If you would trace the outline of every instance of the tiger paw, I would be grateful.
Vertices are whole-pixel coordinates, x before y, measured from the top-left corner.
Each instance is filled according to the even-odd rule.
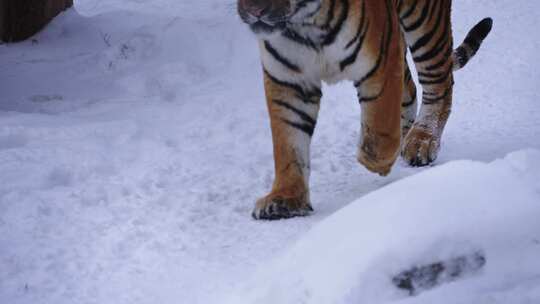
[[[424,128],[413,127],[405,138],[402,150],[402,157],[409,165],[418,167],[430,165],[437,158],[440,147],[440,139]]]
[[[257,220],[274,220],[285,219],[300,216],[308,216],[313,210],[310,204],[303,199],[295,198],[286,198],[269,195],[258,200],[252,213],[252,217]]]
[[[373,134],[366,132],[363,135],[363,139],[358,150],[357,156],[357,160],[369,170],[382,176],[385,176],[389,174],[399,154],[400,138],[399,136],[393,137]]]
[[[365,150],[361,149],[358,154],[357,160],[367,169],[372,172],[380,175],[381,176],[387,176],[390,172],[394,163],[395,159],[396,158],[392,158],[384,160],[378,160],[372,157],[370,153],[365,152]]]

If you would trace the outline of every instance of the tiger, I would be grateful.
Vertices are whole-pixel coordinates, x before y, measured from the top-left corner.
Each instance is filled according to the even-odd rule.
[[[442,133],[451,111],[454,78],[453,72],[463,68],[476,53],[492,28],[492,18],[485,18],[472,28],[461,45],[454,50],[451,17],[451,0],[237,0],[237,10],[240,18],[251,30],[257,38],[262,66],[265,93],[272,135],[275,177],[270,193],[257,200],[252,215],[256,220],[274,220],[309,215],[313,210],[309,195],[310,145],[315,128],[322,94],[321,87],[323,82],[331,84],[341,81],[351,81],[356,89],[361,111],[361,124],[360,140],[357,150],[357,160],[370,171],[383,176],[388,175],[399,154],[410,166],[427,166],[437,158],[440,147]],[[407,52],[411,54],[422,90],[421,106],[418,111],[417,90],[406,58]]]

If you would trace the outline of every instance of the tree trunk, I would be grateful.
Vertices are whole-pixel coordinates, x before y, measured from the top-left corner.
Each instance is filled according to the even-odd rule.
[[[48,22],[65,9],[73,5],[73,0],[0,0],[0,40],[7,42],[11,42],[20,41],[29,38],[43,28]]]

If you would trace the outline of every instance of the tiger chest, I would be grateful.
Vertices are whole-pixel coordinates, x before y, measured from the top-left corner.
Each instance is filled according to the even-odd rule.
[[[367,69],[366,63],[359,51],[353,63],[344,68],[342,63],[347,58],[351,57],[351,51],[346,48],[346,43],[349,39],[349,35],[345,33],[337,37],[335,43],[319,48],[309,47],[290,40],[280,35],[276,35],[260,41],[261,57],[265,69],[274,75],[278,76],[282,79],[298,82],[307,82],[313,84],[318,84],[322,81],[331,84],[344,80],[356,80],[363,71]]]

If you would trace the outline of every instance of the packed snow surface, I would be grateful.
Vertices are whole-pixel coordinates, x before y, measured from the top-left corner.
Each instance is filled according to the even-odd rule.
[[[255,39],[237,17],[233,0],[80,0],[30,41],[0,46],[0,303],[16,304],[67,303],[131,304],[162,303],[209,304],[230,300],[234,303],[330,303],[389,303],[540,303],[540,250],[538,228],[540,123],[538,50],[540,42],[536,28],[540,7],[537,1],[455,0],[453,12],[455,41],[461,41],[469,28],[486,15],[494,18],[494,29],[475,59],[456,76],[454,108],[443,139],[443,147],[434,168],[415,169],[398,162],[390,176],[383,178],[369,173],[355,161],[360,116],[354,90],[349,82],[326,88],[312,150],[311,198],[316,211],[311,217],[274,222],[256,222],[249,215],[256,199],[270,189],[273,176],[272,146]],[[390,275],[417,264],[479,248],[488,257],[484,271],[411,298],[389,285]]]
[[[407,178],[366,195],[327,218],[310,231],[279,259],[268,264],[265,271],[252,281],[246,291],[237,293],[231,303],[291,303],[399,303],[404,302],[427,303],[479,303],[537,303],[540,299],[540,220],[540,166],[538,162],[540,150],[515,152],[505,158],[488,164],[470,161],[455,161]],[[451,259],[477,252],[486,257],[486,267],[480,274],[421,295],[413,300],[405,299],[408,293],[398,291],[392,284],[392,278],[405,269]]]

